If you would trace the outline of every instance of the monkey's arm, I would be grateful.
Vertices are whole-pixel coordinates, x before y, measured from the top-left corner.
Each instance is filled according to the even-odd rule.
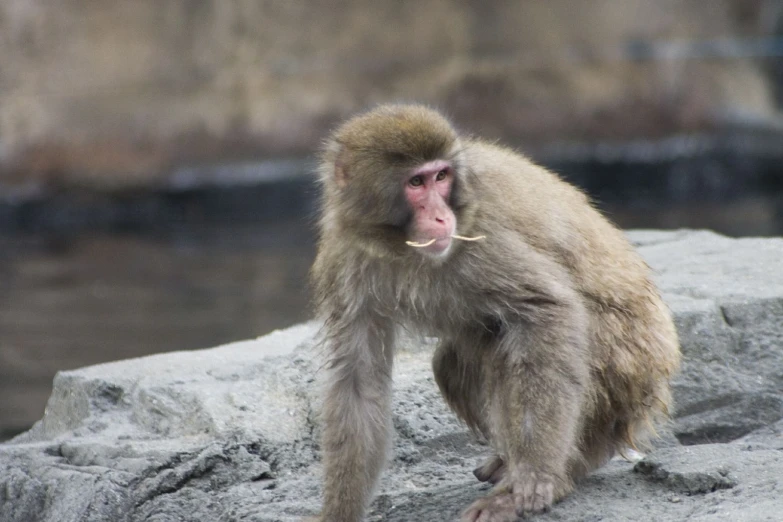
[[[394,333],[393,327],[363,311],[354,318],[343,318],[327,322],[327,348],[330,352],[328,385],[323,410],[323,454],[325,481],[323,510],[321,517],[322,522],[359,522],[362,518],[385,462],[390,424],[390,404]]]
[[[488,295],[503,297],[495,306],[501,311],[502,319],[487,347],[484,374],[493,376],[486,381],[487,424],[493,444],[507,467],[495,495],[477,502],[467,513],[466,520],[473,514],[489,509],[506,509],[492,504],[508,502],[516,513],[541,511],[566,494],[571,488],[568,470],[574,458],[578,457],[579,435],[589,387],[589,360],[588,317],[582,298],[574,288],[570,277],[563,267],[532,250],[523,253],[528,259],[516,266],[507,265],[508,271],[487,283],[503,287],[487,288]]]
[[[514,479],[514,469],[519,475],[529,472],[550,474],[558,486],[568,488],[566,481],[568,460],[576,455],[581,422],[580,413],[585,405],[589,367],[584,352],[584,340],[569,338],[574,325],[564,323],[572,320],[578,322],[577,318],[569,319],[570,312],[565,312],[563,317],[548,325],[525,322],[508,327],[498,345],[496,357],[502,360],[500,375],[492,389],[492,403],[499,406],[495,411],[498,415],[490,422],[503,434],[504,448],[511,465],[512,472],[510,478]],[[563,312],[550,312],[555,316]]]

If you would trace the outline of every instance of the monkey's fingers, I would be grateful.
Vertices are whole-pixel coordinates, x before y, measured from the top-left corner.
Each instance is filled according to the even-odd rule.
[[[548,510],[554,501],[554,482],[544,474],[531,473],[526,474],[521,480],[517,480],[513,485],[514,500],[516,508],[516,512],[519,516],[523,516],[528,513],[536,513]]]
[[[436,238],[431,240],[425,243],[420,243],[412,241],[406,241],[406,244],[415,248],[420,248],[429,246],[436,242]]]
[[[507,493],[491,494],[477,500],[464,511],[459,522],[516,522],[519,518],[517,514],[514,499],[511,494]]]

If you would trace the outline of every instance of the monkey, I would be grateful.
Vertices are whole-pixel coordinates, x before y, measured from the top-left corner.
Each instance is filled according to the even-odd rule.
[[[435,380],[450,409],[477,435],[488,442],[494,455],[473,473],[479,480],[495,484],[488,494],[472,503],[461,515],[461,522],[504,522],[547,510],[571,491],[577,481],[622,451],[643,446],[671,413],[670,380],[680,364],[679,344],[672,318],[651,279],[651,271],[619,229],[608,221],[581,190],[511,149],[460,133],[444,115],[423,105],[380,105],[341,124],[325,142],[318,172],[322,190],[317,254],[310,273],[316,312],[322,322],[321,341],[326,353],[326,387],[322,412],[323,508],[317,520],[324,522],[357,522],[363,518],[385,463],[390,437],[392,374],[395,340],[402,328],[438,338],[432,361]]]

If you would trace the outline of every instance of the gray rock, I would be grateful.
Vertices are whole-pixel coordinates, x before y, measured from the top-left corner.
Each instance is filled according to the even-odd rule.
[[[206,350],[165,354],[58,373],[44,417],[30,431],[0,446],[0,522],[293,521],[317,511],[320,501],[318,425],[320,359],[313,341],[318,325],[310,323],[254,340]],[[538,520],[630,521],[647,520],[778,520],[783,509],[783,400],[783,273],[779,269],[783,253],[782,239],[731,239],[701,231],[636,231],[629,235],[656,272],[661,291],[674,312],[685,355],[683,370],[674,383],[677,411],[670,430],[649,455],[635,466],[617,458],[582,482],[574,493]],[[394,447],[368,520],[379,521],[453,520],[465,506],[487,489],[472,477],[471,470],[488,449],[475,442],[442,402],[430,372],[430,342],[408,342],[400,351],[395,368]]]
[[[213,168],[193,169],[188,166],[262,156],[285,156],[314,150],[336,121],[379,101],[418,100],[446,109],[464,129],[507,142],[534,145],[554,140],[572,143],[566,153],[578,157],[591,148],[583,137],[603,143],[596,156],[615,165],[629,155],[641,158],[688,158],[711,146],[712,140],[699,132],[732,123],[731,128],[775,123],[779,116],[776,79],[759,60],[688,60],[688,74],[662,73],[661,63],[699,57],[704,49],[655,32],[676,16],[677,34],[711,36],[771,33],[782,13],[777,1],[750,2],[750,7],[734,8],[731,0],[683,2],[676,6],[645,0],[606,2],[484,0],[477,2],[412,2],[407,7],[368,12],[366,0],[341,0],[338,10],[333,2],[246,2],[239,0],[203,0],[161,9],[157,2],[39,2],[7,0],[0,4],[2,82],[0,86],[0,178],[4,185],[0,200],[39,193],[40,187],[132,188],[156,186],[174,166],[173,182],[186,185],[205,178],[218,179]],[[747,178],[748,167],[740,163],[728,175],[715,162],[708,176],[717,193]],[[745,41],[726,38],[709,51],[728,57],[744,51]],[[242,181],[259,174],[238,164],[232,175]],[[689,138],[650,143],[644,139],[675,134]],[[631,140],[626,152],[609,144]],[[763,138],[755,135],[752,149],[762,148]],[[640,14],[649,29],[639,29]]]
[[[637,232],[630,234],[647,260],[659,273],[658,284],[674,313],[681,339],[684,358],[683,371],[674,384],[677,406],[675,433],[680,442],[690,444],[733,440],[783,417],[783,401],[780,392],[783,381],[783,273],[780,269],[783,240],[751,238],[731,239],[707,231],[681,231],[677,232]]]

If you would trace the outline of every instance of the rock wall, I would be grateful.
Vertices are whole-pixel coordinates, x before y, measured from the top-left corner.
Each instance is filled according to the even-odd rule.
[[[316,419],[320,393],[316,383],[321,362],[312,346],[316,324],[304,324],[263,338],[207,350],[164,354],[59,373],[44,418],[30,431],[0,446],[0,519],[4,522],[134,522],[149,521],[292,522],[318,510],[320,490],[318,455],[319,424]],[[731,239],[708,232],[631,232],[631,237],[656,272],[658,283],[673,311],[682,343],[684,365],[674,384],[677,411],[672,425],[650,454],[636,465],[617,459],[583,481],[572,495],[536,520],[695,521],[776,520],[783,506],[783,273],[778,269],[783,249],[782,239]],[[368,520],[395,522],[451,520],[484,490],[470,473],[480,456],[487,453],[445,407],[430,373],[430,347],[412,344],[401,349],[395,366],[394,448]]]
[[[24,192],[52,184],[118,188],[152,185],[182,165],[235,159],[311,153],[334,122],[368,105],[391,100],[419,100],[445,108],[468,131],[532,146],[553,140],[624,140],[708,128],[728,119],[767,121],[774,117],[773,71],[754,58],[736,59],[748,53],[737,43],[775,32],[783,11],[775,0],[615,0],[519,2],[513,0],[404,2],[237,0],[145,0],[126,2],[5,0],[0,7],[0,183]]]

